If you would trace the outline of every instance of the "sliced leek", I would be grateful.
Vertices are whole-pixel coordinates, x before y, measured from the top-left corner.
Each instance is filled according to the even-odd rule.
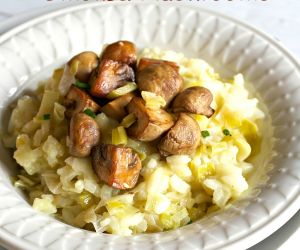
[[[142,97],[144,100],[146,104],[146,107],[153,110],[157,110],[166,105],[166,102],[163,97],[159,96],[154,93],[146,91],[142,91],[141,93]]]
[[[78,201],[79,205],[83,208],[85,209],[89,207],[93,202],[93,195],[90,193],[86,191],[83,191],[79,196]]]
[[[121,126],[125,127],[123,128],[128,128],[137,120],[135,115],[132,113],[123,118],[123,120],[121,122]]]
[[[123,126],[120,126],[112,130],[112,144],[116,145],[123,144],[123,145],[127,144],[127,135],[125,130]]]
[[[91,86],[87,83],[84,83],[77,80],[75,83],[75,86],[82,89],[89,89],[90,87]]]
[[[56,69],[55,69],[52,75],[52,79],[57,83],[59,83],[62,77],[64,70],[63,68],[58,68]]]
[[[137,87],[136,83],[132,82],[129,82],[125,84],[125,85],[110,92],[106,97],[110,99],[114,99],[118,97],[122,96],[131,92],[137,89]]]
[[[70,71],[71,75],[75,76],[78,70],[79,65],[80,61],[78,60],[72,60],[69,71]]]

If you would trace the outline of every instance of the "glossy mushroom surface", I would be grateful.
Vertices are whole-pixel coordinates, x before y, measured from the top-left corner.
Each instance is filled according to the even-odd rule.
[[[88,82],[90,77],[91,72],[98,66],[98,58],[97,54],[91,51],[87,51],[80,53],[72,58],[71,59],[68,63],[68,64],[71,68],[74,67],[76,68],[75,78],[82,82]]]
[[[85,111],[83,110],[89,109],[95,113],[96,113],[100,110],[100,106],[83,90],[75,86],[71,86],[71,87],[69,91],[65,97],[63,101],[63,103],[66,108],[65,117],[70,118],[74,115],[78,113]]]
[[[153,63],[147,65],[137,72],[137,81],[138,87],[140,91],[146,91],[154,93],[159,96],[165,99],[167,106],[171,102],[174,97],[179,93],[182,87],[182,79],[178,71],[174,67],[169,65],[169,63],[165,63]]]
[[[79,157],[85,157],[90,155],[92,147],[98,144],[100,140],[100,132],[99,127],[96,121],[91,117],[83,113],[77,113],[71,118],[69,130],[70,145],[69,146],[69,152],[72,156]]]
[[[135,67],[137,58],[137,51],[136,47],[133,42],[127,41],[118,41],[116,42],[108,45],[104,50],[101,56],[101,59],[110,59],[116,61],[117,61],[130,65],[131,67]]]
[[[162,109],[152,110],[146,107],[143,99],[139,97],[133,97],[131,101],[127,107],[128,113],[133,113],[137,119],[135,123],[127,129],[128,135],[133,137],[141,141],[152,141],[158,138],[165,132],[173,126],[174,120],[171,114],[166,111]]]
[[[158,59],[146,58],[144,57],[139,60],[137,71],[140,71],[144,69],[150,65],[157,64],[167,64],[172,67],[177,71],[179,71],[179,65],[177,63],[170,61],[169,61]]]
[[[127,147],[118,146],[110,144],[101,144],[93,148],[91,156],[92,158],[92,164],[93,168],[99,179],[103,181],[110,186],[119,189],[126,189],[133,188],[137,182],[142,165],[141,161],[138,155],[131,148]]]
[[[126,64],[108,59],[103,59],[97,68],[93,72],[89,81],[90,87],[90,95],[97,97],[104,97],[108,94],[113,90],[119,87],[124,85],[128,81],[134,81],[135,77],[134,72],[132,68]]]
[[[186,89],[177,95],[172,104],[173,111],[176,113],[185,112],[203,115],[210,117],[214,114],[214,110],[210,106],[212,102],[213,98],[212,94],[207,88],[195,86],[196,87],[191,87]]]
[[[161,140],[158,145],[158,148],[162,156],[176,155],[185,154],[189,155],[193,154],[200,143],[201,133],[200,128],[196,120],[187,114],[181,113],[178,118],[175,124],[167,133]]]

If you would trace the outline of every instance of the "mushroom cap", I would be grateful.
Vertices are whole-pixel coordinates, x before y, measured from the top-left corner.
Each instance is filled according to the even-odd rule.
[[[118,146],[110,144],[101,144],[92,148],[92,165],[99,179],[111,186],[118,189],[127,189],[132,188],[136,185],[142,165],[141,161],[137,154],[131,148],[127,147]]]
[[[167,64],[172,67],[177,71],[179,71],[179,65],[177,63],[170,61],[158,59],[146,58],[141,58],[139,61],[137,71],[140,71],[146,68],[147,67],[152,64]]]
[[[178,118],[175,124],[167,133],[161,140],[158,145],[158,148],[161,154],[161,155],[165,156],[181,154],[186,154],[190,155],[194,153],[196,149],[200,144],[201,134],[200,128],[196,120],[187,114],[184,113],[180,113]]]
[[[133,69],[126,64],[108,59],[103,59],[97,68],[93,72],[90,78],[89,82],[91,86],[90,91],[91,95],[97,97],[104,97],[108,94],[113,90],[117,88],[126,84],[126,81],[134,81],[134,73]]]
[[[69,130],[70,142],[69,148],[69,152],[72,156],[79,157],[85,157],[90,155],[92,147],[98,144],[100,137],[100,132],[99,127],[97,123],[93,118],[89,116],[84,113],[77,113],[71,118]]]
[[[187,88],[177,95],[172,104],[173,111],[176,113],[185,112],[193,113],[195,114],[204,115],[208,117],[210,117],[214,114],[214,110],[210,106],[212,102],[213,98],[213,95],[207,88],[196,86],[193,87]]]
[[[173,126],[174,120],[171,114],[162,109],[154,110],[149,109],[145,106],[145,102],[142,98],[138,97],[133,97],[127,107],[128,113],[132,113],[136,116],[137,120],[134,124],[127,129],[128,134],[133,137],[141,141],[151,141],[156,139],[166,131]]]
[[[82,112],[86,109],[90,109],[95,113],[97,113],[100,109],[100,107],[86,92],[75,86],[71,86],[71,87],[64,100],[63,101],[64,106],[67,108],[65,115],[67,118],[71,118],[74,114]]]
[[[177,70],[172,66],[167,63],[154,63],[146,66],[141,70],[137,72],[137,83],[140,91],[148,91],[160,96],[164,98],[167,106],[172,100],[180,91],[182,87],[182,79]]]
[[[69,60],[68,65],[70,66],[73,62],[77,60],[79,62],[77,71],[75,75],[75,78],[82,82],[88,82],[91,74],[94,69],[98,66],[98,58],[97,54],[91,51],[86,51],[76,55],[72,58]]]
[[[136,47],[133,42],[127,41],[117,41],[117,42],[110,44],[106,47],[102,53],[101,58],[102,59],[109,59],[127,64],[133,67],[135,66],[137,58],[137,51]]]

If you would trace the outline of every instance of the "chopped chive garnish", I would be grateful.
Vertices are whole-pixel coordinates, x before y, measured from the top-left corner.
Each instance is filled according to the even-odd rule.
[[[42,117],[43,120],[50,120],[50,114],[44,114]]]
[[[229,130],[227,129],[223,129],[223,134],[226,136],[231,136],[231,134]]]
[[[203,138],[205,138],[209,136],[210,136],[210,135],[209,131],[205,130],[201,131],[201,134]]]
[[[97,117],[96,116],[94,112],[90,109],[89,110],[88,108],[84,110],[84,113],[88,115],[93,118]]]
[[[75,83],[75,86],[82,89],[89,89],[90,87],[90,85],[86,83],[81,82],[77,80]]]

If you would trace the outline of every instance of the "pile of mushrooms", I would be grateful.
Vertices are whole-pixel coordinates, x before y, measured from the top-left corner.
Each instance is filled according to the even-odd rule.
[[[74,56],[65,66],[64,72],[59,85],[59,91],[64,97],[64,104],[66,108],[65,116],[69,121],[69,153],[74,156],[79,157],[91,156],[93,168],[100,180],[117,189],[130,189],[136,185],[142,165],[141,161],[138,155],[132,148],[121,145],[101,144],[100,126],[86,110],[95,115],[101,112],[114,119],[120,121],[129,114],[135,115],[135,122],[126,129],[127,135],[137,140],[154,143],[162,157],[177,154],[193,154],[200,143],[201,131],[197,121],[189,114],[197,114],[211,117],[215,111],[210,107],[213,97],[210,91],[203,87],[193,87],[182,90],[183,81],[179,73],[179,67],[175,62],[145,58],[141,58],[137,65],[137,50],[134,44],[128,41],[118,41],[107,46],[99,57],[93,52],[87,51]],[[150,92],[164,99],[165,103],[163,107],[155,109],[149,108],[141,96],[142,91]],[[111,101],[111,92],[127,84],[129,82],[136,82],[138,89],[117,97]],[[78,80],[82,87],[77,85]]]

